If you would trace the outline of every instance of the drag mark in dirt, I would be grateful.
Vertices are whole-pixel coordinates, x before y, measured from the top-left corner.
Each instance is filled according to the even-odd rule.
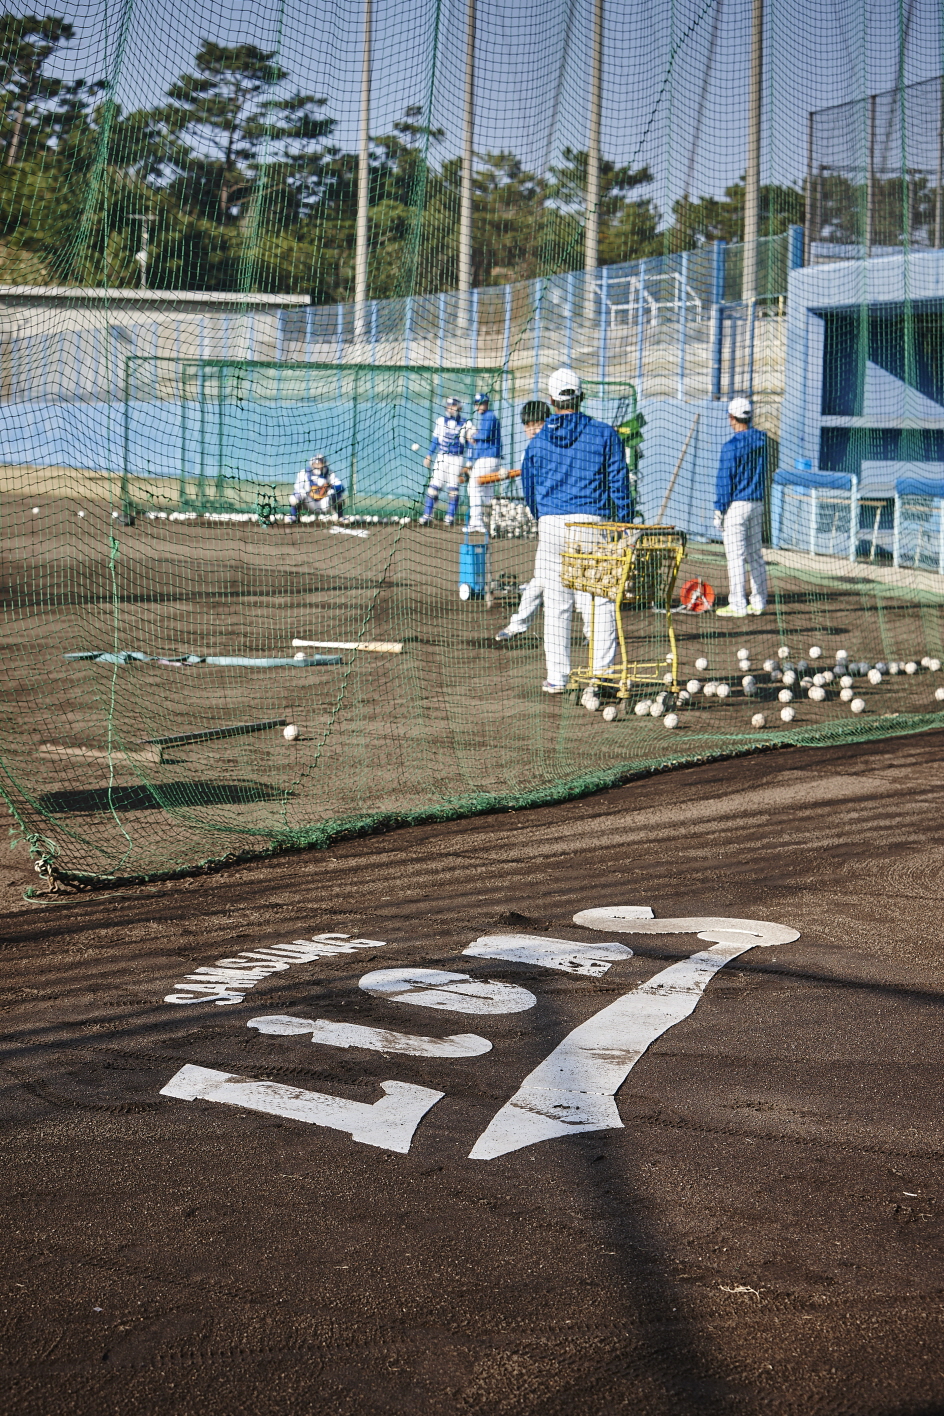
[[[384,946],[385,942],[371,939],[352,939],[346,934],[326,933],[284,944],[244,951],[230,958],[218,960],[215,965],[198,968],[175,986],[177,991],[165,996],[164,1002],[173,1004],[214,1003],[220,1007],[241,1002],[246,993],[271,974],[288,969],[293,964],[305,964],[321,958],[351,953],[363,948]]]
[[[187,1064],[161,1089],[161,1094],[186,1100],[206,1100],[228,1104],[347,1132],[353,1140],[403,1154],[407,1153],[419,1122],[444,1093],[420,1086],[396,1081],[382,1081],[380,1085],[385,1095],[372,1105]]]
[[[466,1058],[485,1054],[492,1049],[491,1041],[473,1034],[438,1038],[407,1034],[361,1025],[336,1023],[325,1020],[309,1020],[291,1016],[267,1015],[248,1020],[247,1025],[265,1034],[286,1036],[311,1034],[311,1041],[340,1048],[360,1048],[379,1052],[438,1058]]]
[[[731,960],[757,946],[768,947],[797,940],[799,932],[788,927],[759,921],[707,917],[649,920],[610,914],[607,910],[590,910],[574,915],[575,923],[588,927],[636,933],[693,933],[716,946],[668,967],[573,1030],[531,1074],[495,1117],[470,1151],[470,1159],[491,1159],[539,1142],[572,1133],[622,1127],[614,1095],[634,1065],[656,1038],[691,1014],[715,973]]]

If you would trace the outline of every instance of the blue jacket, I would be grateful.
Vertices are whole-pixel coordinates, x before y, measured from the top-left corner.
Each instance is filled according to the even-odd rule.
[[[764,501],[767,472],[767,435],[758,429],[749,428],[735,434],[722,446],[716,483],[715,509],[724,514],[733,501]]]
[[[473,462],[481,458],[502,458],[501,427],[498,417],[490,411],[485,411],[480,418],[471,449],[471,458]]]
[[[592,515],[630,523],[634,513],[623,447],[615,428],[579,412],[572,414],[552,415],[527,446],[522,465],[522,488],[525,501],[533,515]]]

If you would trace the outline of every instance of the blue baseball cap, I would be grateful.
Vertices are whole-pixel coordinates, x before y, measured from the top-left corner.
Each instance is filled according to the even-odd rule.
[[[482,403],[486,403],[490,401],[490,395],[486,392],[479,392],[474,399],[474,404],[477,405]]]

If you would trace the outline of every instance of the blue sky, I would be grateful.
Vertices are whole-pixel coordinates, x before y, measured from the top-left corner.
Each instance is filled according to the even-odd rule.
[[[750,0],[606,0],[603,145],[607,158],[649,165],[656,179],[648,191],[664,212],[682,192],[719,194],[744,168]],[[60,73],[90,77],[113,72],[124,107],[156,105],[175,76],[188,68],[203,37],[226,43],[248,42],[277,51],[296,88],[326,96],[342,146],[356,144],[363,0],[312,4],[305,0],[257,0],[251,5],[166,3],[162,0],[72,0],[51,10],[65,14],[76,27],[76,40],[61,56]],[[943,72],[941,6],[934,0],[767,0],[763,179],[796,183],[805,170],[806,112],[895,85],[900,35],[906,27],[905,76],[909,83]],[[538,171],[555,161],[563,147],[586,145],[588,41],[592,0],[479,0],[476,57],[477,149],[511,149]],[[375,0],[376,21],[372,131],[384,132],[409,104],[431,105],[432,120],[448,132],[437,153],[455,153],[459,142],[462,71],[465,63],[465,0]]]

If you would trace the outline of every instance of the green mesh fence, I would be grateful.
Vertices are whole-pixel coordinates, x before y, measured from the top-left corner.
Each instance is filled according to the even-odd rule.
[[[89,882],[161,876],[394,824],[553,801],[666,767],[787,744],[856,741],[937,727],[944,702],[944,120],[941,10],[929,3],[764,5],[751,0],[652,0],[633,10],[600,0],[551,0],[538,11],[506,0],[344,0],[316,9],[282,0],[247,10],[78,0],[52,15],[9,6],[0,18],[0,499],[4,626],[0,681],[0,784],[14,823],[48,874]],[[577,599],[564,694],[545,693],[548,572],[520,473],[529,437],[522,416],[561,365],[583,378],[583,412],[617,430],[637,528],[611,535],[623,571],[601,561],[601,532],[579,544],[584,574],[618,586],[619,651],[614,668],[591,666],[585,632],[598,633],[604,610]],[[717,481],[733,398],[748,398],[763,440],[762,473],[750,496],[769,587],[726,615],[735,550],[716,523]],[[482,486],[425,463],[447,397],[481,430],[480,393],[501,422],[502,452]]]

